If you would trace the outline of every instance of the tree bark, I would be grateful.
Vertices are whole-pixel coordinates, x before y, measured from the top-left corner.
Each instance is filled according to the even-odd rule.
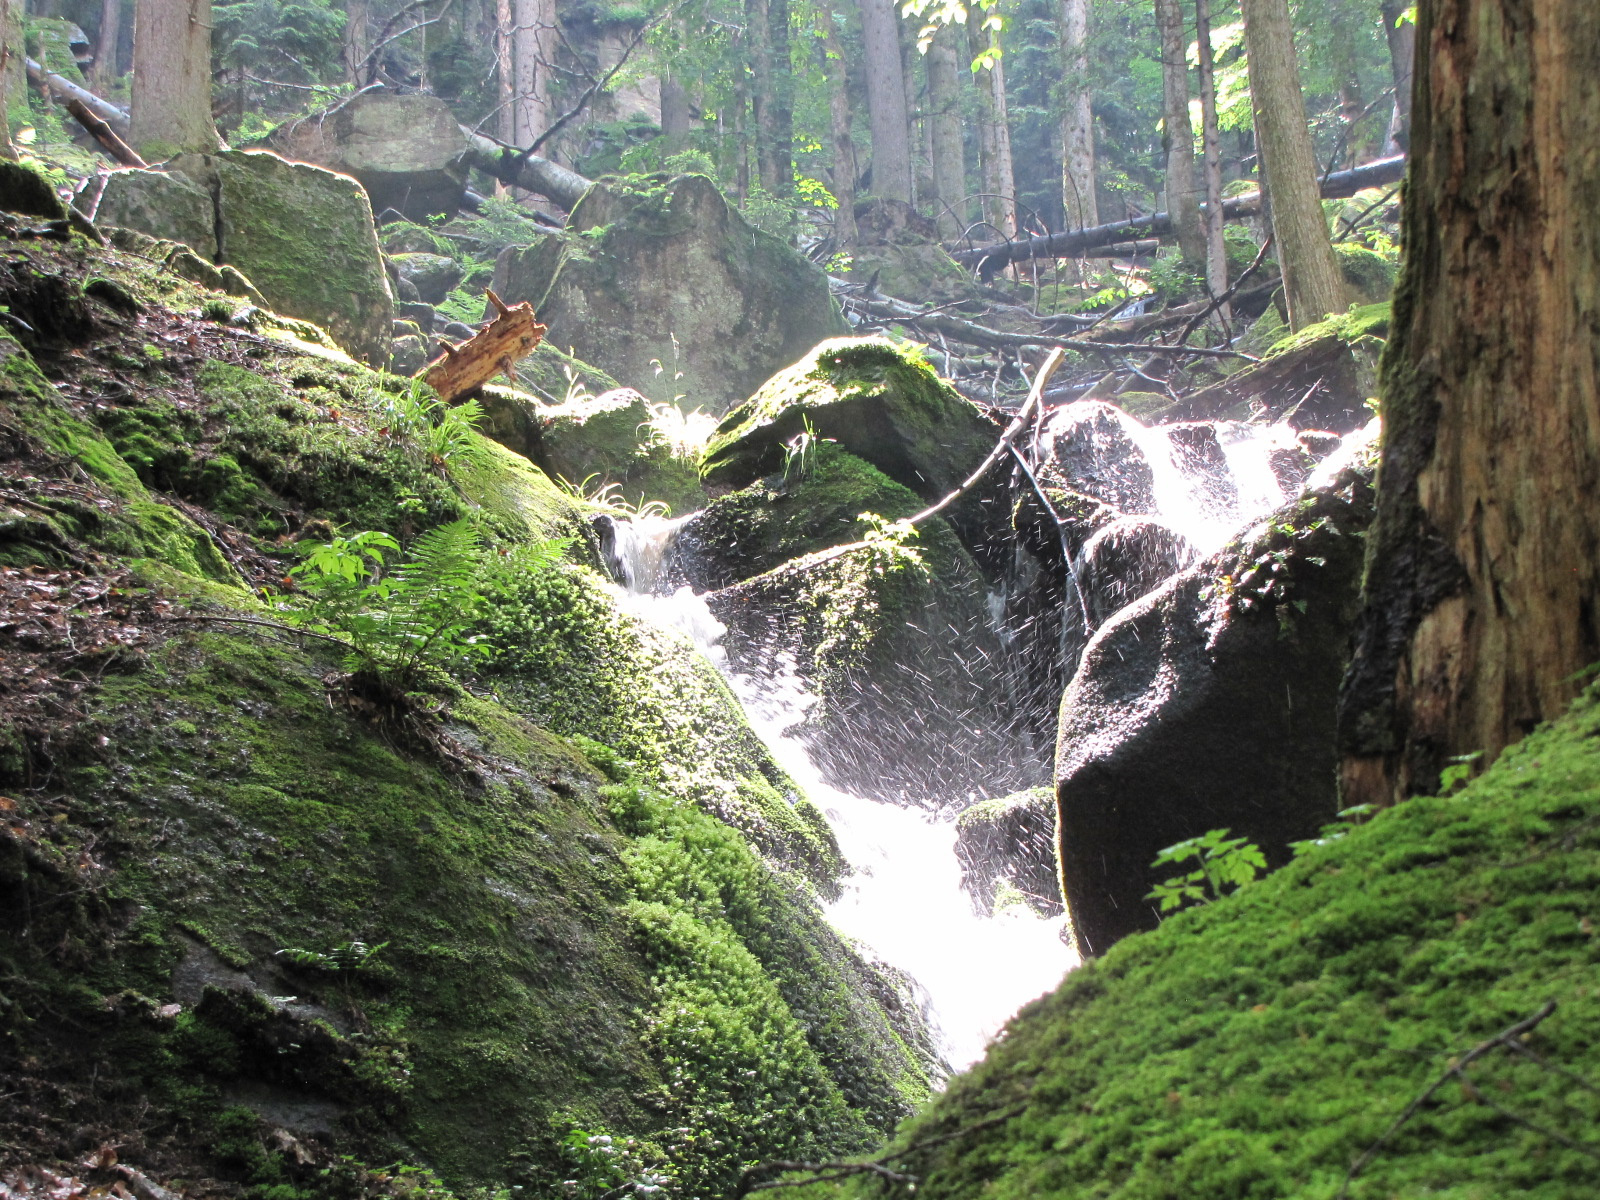
[[[960,207],[966,195],[965,163],[960,110],[960,71],[953,27],[944,24],[935,34],[926,55],[929,100],[930,154],[940,234],[948,240],[959,236],[964,229],[966,217]]]
[[[551,119],[550,83],[556,48],[556,0],[512,0],[512,33],[513,121],[511,143],[526,148],[548,127]]]
[[[995,58],[991,67],[981,69],[976,73],[981,177],[984,196],[983,207],[987,220],[1005,237],[1014,237],[1018,230],[1014,174],[1011,150],[1003,60]],[[981,31],[976,21],[969,21],[969,48],[975,60],[980,53],[998,46],[994,31]]]
[[[1213,297],[1222,296],[1228,289],[1228,277],[1222,196],[1222,176],[1219,129],[1214,80],[1214,58],[1211,40],[1210,0],[1195,0],[1196,16],[1198,70],[1202,120],[1203,169],[1206,207],[1204,217],[1206,277],[1207,287]],[[1232,321],[1228,301],[1218,304],[1216,315],[1225,328]]]
[[[1341,698],[1342,781],[1347,802],[1384,802],[1433,789],[1451,757],[1481,753],[1480,768],[1538,723],[1557,715],[1583,684],[1574,674],[1600,660],[1600,273],[1600,155],[1600,7],[1587,0],[1423,0],[1419,7],[1412,164],[1405,208],[1406,255],[1383,367],[1384,425],[1377,517],[1372,529],[1356,649]]]
[[[117,64],[121,29],[121,0],[102,0],[94,61],[89,80],[91,87],[103,92],[118,76]]]
[[[1192,129],[1189,110],[1189,91],[1184,18],[1179,0],[1155,0],[1155,13],[1160,37],[1163,83],[1163,134],[1168,211],[1185,266],[1197,273],[1204,273],[1206,261],[1206,242],[1200,214],[1200,200],[1195,178]]]
[[[897,8],[892,0],[858,0],[862,25],[868,105],[872,147],[872,195],[910,203],[912,196],[909,127],[899,46]]]
[[[755,134],[756,177],[759,186],[769,194],[776,194],[778,185],[775,146],[776,135],[773,53],[770,32],[769,0],[744,0],[744,13],[747,42],[746,62],[749,69],[751,119]],[[781,7],[785,0],[777,0]]]
[[[346,79],[356,88],[362,87],[366,81],[361,76],[372,48],[369,21],[370,8],[368,0],[345,0],[346,23],[343,34],[342,53],[346,69]],[[103,0],[109,6],[117,0]]]
[[[1065,229],[1081,229],[1099,224],[1096,188],[1094,143],[1087,52],[1089,0],[1062,0],[1059,7],[1058,38],[1062,50],[1065,93],[1062,102],[1063,188]]]
[[[212,24],[210,0],[141,0],[136,4],[132,100],[130,117],[131,145],[147,160],[165,159],[185,152],[211,153],[222,144],[213,121],[211,107],[211,44]]]
[[[1284,278],[1290,328],[1298,330],[1346,307],[1346,294],[1320,203],[1317,166],[1306,121],[1287,0],[1242,0],[1249,75],[1263,183],[1270,196],[1272,226]]]
[[[679,80],[664,68],[660,77],[660,100],[662,116],[661,127],[667,153],[675,153],[683,149],[693,128],[693,119],[688,92]]]
[[[824,35],[819,44],[823,72],[828,84],[831,129],[833,144],[832,192],[838,204],[834,219],[834,241],[837,249],[844,250],[857,244],[858,232],[855,220],[855,203],[858,166],[855,151],[848,89],[847,64],[830,0],[818,0],[818,16]]]
[[[514,19],[511,0],[495,0],[495,22],[496,92],[497,104],[496,125],[500,138],[508,144],[514,144],[516,135],[516,104],[514,54]]]
[[[1381,11],[1390,56],[1394,91],[1394,114],[1387,137],[1387,145],[1403,151],[1408,145],[1412,102],[1413,66],[1416,55],[1416,29],[1412,21],[1400,19],[1408,7],[1403,0],[1382,0]]]
[[[23,40],[21,34],[21,16],[22,0],[0,0],[0,158],[13,159],[17,156],[11,138],[11,107],[21,95],[25,82],[22,77]]]

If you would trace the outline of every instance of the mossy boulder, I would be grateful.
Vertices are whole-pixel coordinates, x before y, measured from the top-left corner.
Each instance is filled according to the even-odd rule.
[[[1097,954],[1128,933],[1157,924],[1158,913],[1145,894],[1168,872],[1151,866],[1160,849],[1224,826],[1260,845],[1274,865],[1286,861],[1290,841],[1311,837],[1336,811],[1335,701],[1348,658],[1371,495],[1370,473],[1363,468],[1278,511],[1219,553],[1119,611],[1094,634],[1061,701],[1056,763],[1059,847],[1063,885],[1080,944]]]
[[[721,421],[702,458],[702,476],[709,486],[741,487],[783,469],[803,447],[818,439],[832,440],[930,503],[956,489],[994,447],[1001,432],[996,423],[939,377],[917,348],[883,338],[841,338],[825,341],[771,379]],[[968,545],[984,546],[1009,515],[1004,500],[992,486],[971,492],[951,513]]]
[[[961,812],[956,821],[956,854],[962,868],[963,886],[977,907],[990,916],[1007,902],[1021,903],[1043,916],[1057,917],[1064,911],[1055,853],[1055,805],[1053,792],[1047,788],[1036,788],[972,805]]]
[[[1411,799],[1301,853],[1287,866],[1231,896],[1169,917],[1157,931],[1131,936],[1015,1017],[985,1058],[901,1130],[880,1161],[918,1180],[917,1195],[932,1200],[1065,1200],[1089,1195],[1149,1200],[1183,1197],[1577,1197],[1591,1194],[1600,1178],[1590,1147],[1598,1107],[1587,1082],[1600,1075],[1600,941],[1593,909],[1600,886],[1600,696],[1592,689],[1564,715],[1506,752],[1483,776],[1450,795]],[[889,1183],[863,1181],[806,1188],[801,1194],[900,1195]]]
[[[392,254],[391,260],[400,278],[414,286],[422,303],[437,304],[443,301],[447,295],[464,278],[464,269],[453,258],[435,253],[419,252]]]
[[[497,260],[492,287],[507,302],[530,301],[549,330],[548,339],[628,385],[646,389],[659,375],[667,399],[682,394],[688,404],[719,413],[750,394],[777,369],[844,328],[823,273],[778,239],[751,227],[708,178],[700,175],[630,177],[597,183],[574,208],[566,231],[507,249]]]
[[[0,210],[51,220],[63,220],[67,218],[67,206],[56,193],[54,188],[43,174],[28,163],[0,158]]]
[[[976,293],[969,272],[955,262],[941,244],[937,222],[916,212],[914,208],[901,201],[874,199],[856,213],[858,241],[849,251],[848,275],[853,283],[873,282],[876,291],[919,304],[973,299]]]
[[[183,155],[163,170],[113,172],[102,200],[101,219],[161,239],[182,242],[208,263],[233,265],[246,276],[276,312],[323,326],[352,355],[378,364],[387,361],[394,309],[367,197],[356,180],[303,163],[290,163],[272,153],[226,151],[211,156]]]
[[[1365,247],[1342,242],[1334,246],[1342,277],[1359,305],[1371,305],[1388,301],[1394,290],[1398,269],[1397,263]]]

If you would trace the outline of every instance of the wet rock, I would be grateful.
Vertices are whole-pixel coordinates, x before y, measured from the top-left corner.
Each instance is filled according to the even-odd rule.
[[[1054,833],[1055,809],[1053,792],[1047,788],[1035,788],[997,799],[984,801],[965,809],[956,820],[956,856],[961,866],[963,887],[986,917],[994,914],[998,902],[1013,896],[1044,917],[1060,916],[1064,909],[1057,874]]]
[[[414,286],[421,303],[437,304],[443,301],[451,290],[459,284],[464,276],[464,268],[452,258],[434,253],[408,252],[389,256],[399,277]]]
[[[531,301],[549,331],[546,338],[625,383],[643,383],[660,375],[687,404],[719,413],[753,393],[769,376],[825,338],[845,331],[823,273],[778,239],[752,228],[706,176],[660,175],[594,185],[573,211],[567,231],[537,236],[529,245],[509,248],[497,260],[492,287],[507,302]]]
[[[48,179],[25,163],[7,159],[0,159],[0,209],[48,220],[64,220],[68,217],[67,207],[57,194]]]
[[[1096,628],[1129,604],[1157,588],[1196,558],[1195,549],[1186,538],[1161,521],[1141,516],[1123,516],[1101,527],[1087,540],[1079,554],[1075,582],[1090,623]]]
[[[994,446],[1002,430],[979,409],[943,382],[922,358],[882,338],[841,338],[823,342],[793,365],[769,379],[754,396],[726,416],[706,448],[701,474],[708,485],[740,487],[793,465],[817,439],[832,440],[930,503],[956,489]],[[968,545],[982,552],[1009,523],[1009,505],[1001,490],[1003,478],[999,472],[951,510],[952,519]]]
[[[1149,866],[1161,848],[1222,826],[1257,843],[1275,865],[1287,859],[1289,841],[1311,836],[1335,813],[1334,703],[1346,660],[1357,599],[1364,531],[1371,514],[1370,474],[1344,473],[1333,485],[1281,509],[1241,541],[1115,614],[1094,636],[1062,701],[1056,763],[1059,841],[1064,887],[1079,937],[1094,954],[1133,930],[1154,926],[1157,914],[1144,896],[1167,873]]]
[[[1041,483],[1087,496],[1120,513],[1150,513],[1154,507],[1154,472],[1135,436],[1138,427],[1113,405],[1087,399],[1066,405],[1051,413],[1040,435],[1038,476]]]
[[[630,388],[620,388],[594,396],[580,396],[560,405],[539,407],[542,428],[539,461],[549,473],[578,484],[593,476],[621,482],[644,452],[651,413],[645,396]]]
[[[414,322],[423,333],[431,332],[438,320],[437,310],[431,305],[418,302],[401,302],[396,305],[397,318]]]

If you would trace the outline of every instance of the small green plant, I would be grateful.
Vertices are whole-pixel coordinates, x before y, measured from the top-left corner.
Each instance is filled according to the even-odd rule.
[[[809,415],[803,415],[801,431],[783,443],[784,456],[783,477],[786,483],[790,481],[792,472],[799,481],[808,478],[814,471],[816,447],[820,439]]]
[[[1266,868],[1266,861],[1261,849],[1243,838],[1231,838],[1227,828],[1214,829],[1166,848],[1159,852],[1151,866],[1179,865],[1195,860],[1197,866],[1185,873],[1171,876],[1156,885],[1146,898],[1157,902],[1161,912],[1171,912],[1191,903],[1203,904],[1243,887],[1254,881]]]
[[[445,405],[429,387],[419,379],[411,379],[398,391],[379,389],[374,392],[374,406],[385,423],[382,433],[408,453],[425,464],[446,472],[458,467],[480,464],[488,457],[487,447],[476,432],[483,415],[481,405],[474,397],[453,406]]]
[[[355,939],[332,947],[327,953],[297,948],[284,948],[275,952],[277,957],[281,957],[301,967],[334,973],[341,972],[347,973],[360,971],[369,967],[375,962],[389,943],[369,944]]]
[[[1341,810],[1337,815],[1339,819],[1324,826],[1316,838],[1290,843],[1290,848],[1294,855],[1298,857],[1316,847],[1329,844],[1340,839],[1371,816],[1377,810],[1374,804],[1361,804]]]
[[[926,567],[920,551],[909,544],[920,536],[917,528],[908,519],[892,520],[874,512],[859,513],[858,520],[867,527],[861,538],[871,557],[873,570],[880,574],[887,574],[910,568],[926,571]]]
[[[417,539],[408,558],[390,568],[385,554],[400,552],[399,543],[386,532],[366,531],[313,546],[290,574],[302,588],[311,621],[348,643],[347,668],[353,672],[366,670],[399,687],[409,686],[428,667],[448,669],[482,658],[488,649],[468,633],[484,602],[480,579],[483,552],[480,535],[468,517],[426,532]]]
[[[1440,795],[1449,794],[1466,783],[1474,773],[1475,766],[1483,757],[1482,750],[1470,753],[1451,757],[1441,773],[1440,782]]]
[[[670,507],[662,501],[645,501],[642,496],[637,503],[627,500],[620,483],[605,480],[597,473],[592,473],[580,483],[574,483],[563,476],[556,476],[554,481],[561,490],[574,499],[584,504],[603,508],[614,516],[632,520],[667,517],[671,515]]]
[[[630,1193],[641,1197],[662,1195],[673,1181],[671,1177],[647,1166],[641,1154],[641,1147],[635,1139],[575,1129],[561,1143],[562,1155],[568,1168],[568,1177],[562,1181],[563,1193],[578,1200],[612,1200]]]
[[[718,419],[699,408],[686,412],[675,403],[649,402],[650,418],[640,427],[646,430],[651,445],[665,447],[674,458],[697,460],[704,450],[716,428]]]

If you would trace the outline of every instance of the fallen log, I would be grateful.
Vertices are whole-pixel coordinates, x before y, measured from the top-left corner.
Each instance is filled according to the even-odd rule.
[[[441,340],[442,353],[414,375],[433,388],[444,403],[449,404],[475,391],[495,375],[504,371],[511,383],[516,384],[515,363],[539,345],[547,327],[537,322],[531,304],[524,302],[509,307],[491,290],[486,290],[486,296],[499,315],[471,338],[457,347]]]
[[[66,101],[66,109],[94,139],[103,150],[123,166],[147,170],[148,165],[108,124],[98,116],[80,99],[72,98]]]
[[[29,80],[37,86],[46,88],[65,101],[78,101],[89,111],[106,123],[119,137],[126,138],[129,132],[129,117],[127,112],[58,74],[47,70],[37,61],[25,57],[24,62]]]
[[[542,195],[569,212],[594,181],[550,160],[506,144],[462,126],[468,145],[465,161],[470,166],[484,172],[506,184]]]
[[[1172,234],[1169,214],[1160,212],[1153,215],[1081,229],[995,243],[986,246],[952,252],[950,257],[964,266],[975,267],[985,280],[1007,265],[1031,259],[1073,257],[1109,245]],[[1406,157],[1395,156],[1329,175],[1322,181],[1321,194],[1324,199],[1344,198],[1366,189],[1396,182],[1404,177]],[[1223,216],[1229,220],[1260,214],[1260,192],[1250,192],[1223,201]]]

